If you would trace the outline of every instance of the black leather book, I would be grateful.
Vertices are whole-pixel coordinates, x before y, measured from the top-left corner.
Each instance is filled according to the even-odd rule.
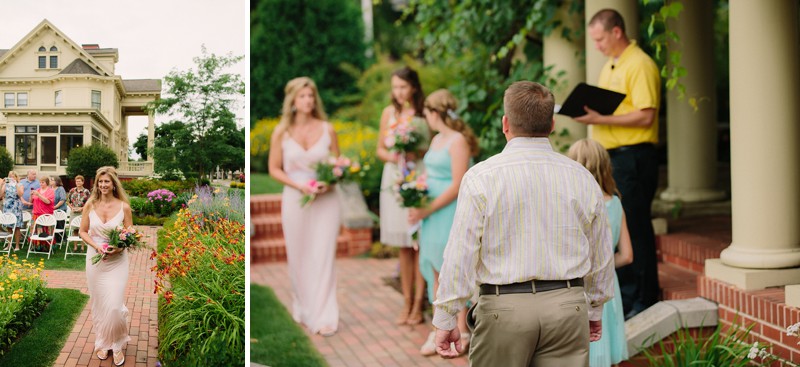
[[[586,114],[583,107],[586,106],[596,111],[602,115],[610,115],[614,112],[625,97],[625,94],[601,88],[583,83],[579,83],[573,90],[556,113],[572,117],[578,117]]]

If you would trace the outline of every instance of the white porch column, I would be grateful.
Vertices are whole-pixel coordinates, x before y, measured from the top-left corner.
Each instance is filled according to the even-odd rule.
[[[800,114],[800,60],[798,49],[798,5],[796,0],[774,0],[768,4],[749,0],[730,0],[730,64],[731,132],[732,218],[732,245],[721,253],[721,260],[725,265],[744,268],[770,269],[800,266],[800,166],[800,127],[796,119]]]
[[[151,112],[148,115],[148,129],[147,152],[147,162],[153,162],[153,158],[154,152],[153,153],[154,145],[155,130],[154,121],[154,116]]]
[[[668,188],[660,195],[663,200],[692,202],[718,200],[724,198],[725,193],[717,188],[717,123],[716,114],[717,100],[714,80],[713,27],[714,10],[712,0],[683,1],[684,9],[678,21],[671,20],[667,26],[680,36],[680,44],[671,43],[669,47],[682,53],[681,65],[687,69],[687,76],[679,81],[686,87],[686,96],[679,100],[677,87],[667,92],[667,99]],[[698,99],[698,107],[696,111],[688,102],[689,98]]]
[[[571,91],[577,84],[586,80],[586,68],[581,59],[581,54],[586,44],[583,37],[569,41],[561,36],[563,26],[559,26],[543,39],[543,57],[545,66],[553,66],[551,72],[553,76],[562,71],[566,73],[553,90],[556,103],[562,104]],[[554,148],[559,149],[578,140],[586,137],[586,125],[577,122],[568,116],[556,115],[555,136],[550,140],[554,142]],[[570,0],[561,5],[555,18],[572,27],[584,27],[583,17],[579,14],[569,14]],[[566,129],[569,135],[561,138],[560,133]]]

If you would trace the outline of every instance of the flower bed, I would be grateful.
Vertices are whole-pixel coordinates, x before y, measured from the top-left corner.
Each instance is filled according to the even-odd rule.
[[[41,276],[41,272],[44,265],[42,260],[36,265],[26,260],[18,261],[16,254],[10,257],[0,256],[0,355],[5,353],[18,336],[29,328],[34,318],[40,314],[47,302],[45,291],[45,283]]]
[[[159,301],[159,356],[163,366],[182,365],[244,365],[245,257],[244,199],[238,195],[200,188],[183,209],[159,231],[155,292],[162,296]]]

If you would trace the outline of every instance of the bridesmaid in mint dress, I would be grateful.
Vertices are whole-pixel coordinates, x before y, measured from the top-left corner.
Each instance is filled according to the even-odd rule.
[[[286,94],[281,121],[272,134],[269,158],[269,171],[271,176],[284,185],[281,207],[282,224],[286,247],[289,278],[293,289],[292,315],[295,321],[308,327],[312,333],[318,333],[323,336],[333,336],[338,329],[339,313],[336,291],[335,262],[336,240],[340,227],[339,202],[329,186],[315,193],[316,197],[307,206],[301,206],[302,195],[314,193],[307,183],[316,178],[315,163],[339,154],[337,137],[332,126],[327,122],[321,99],[313,81],[305,76],[290,80],[285,89]]]
[[[456,114],[457,101],[449,91],[441,89],[434,92],[426,99],[424,112],[430,128],[438,133],[432,140],[429,149],[423,159],[427,176],[429,199],[427,207],[416,209],[409,209],[409,223],[415,223],[422,220],[419,239],[420,243],[420,270],[428,285],[428,297],[433,303],[438,286],[438,273],[443,263],[443,256],[454,218],[457,197],[461,180],[471,163],[472,158],[478,154],[478,142],[472,131]],[[466,324],[466,309],[458,314],[458,322],[465,351],[469,341],[469,333]],[[420,351],[424,355],[432,355],[436,353],[433,341],[435,334],[431,333]]]
[[[630,264],[633,260],[633,251],[624,213],[616,184],[613,178],[610,157],[605,149],[596,141],[589,139],[583,139],[574,143],[568,151],[568,156],[585,166],[598,182],[603,190],[612,234],[612,239],[615,246],[615,268]],[[605,367],[620,363],[628,357],[627,343],[619,282],[615,275],[615,296],[604,305],[602,319],[602,336],[600,340],[590,343],[590,349],[589,358],[591,367]]]

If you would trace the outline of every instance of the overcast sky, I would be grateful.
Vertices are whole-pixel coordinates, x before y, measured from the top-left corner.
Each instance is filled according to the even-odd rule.
[[[245,0],[139,0],[135,1],[119,0],[52,0],[18,1],[0,0],[0,49],[10,49],[43,20],[47,19],[77,44],[98,44],[103,48],[118,48],[119,61],[116,65],[116,73],[124,79],[161,79],[174,69],[186,70],[194,66],[192,58],[201,54],[201,45],[205,44],[209,53],[221,55],[231,52],[235,55],[247,55],[249,47],[249,7]],[[130,117],[129,138],[131,145],[147,126],[147,117]],[[249,59],[244,59],[230,71],[239,74],[249,83]],[[244,108],[244,97],[236,114],[241,120],[239,125],[244,127],[247,114]],[[164,117],[157,117],[156,124],[163,121]]]

